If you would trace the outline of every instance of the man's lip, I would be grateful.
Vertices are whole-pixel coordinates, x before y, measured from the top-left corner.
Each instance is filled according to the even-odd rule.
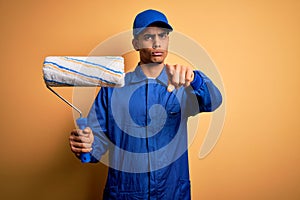
[[[162,56],[163,54],[163,52],[152,52],[152,55],[155,56]]]

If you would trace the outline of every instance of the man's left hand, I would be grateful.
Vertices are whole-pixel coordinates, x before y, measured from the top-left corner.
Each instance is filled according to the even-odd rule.
[[[179,64],[173,65],[166,64],[166,70],[168,77],[168,86],[167,90],[170,92],[171,92],[175,89],[177,89],[181,87],[182,86],[187,88],[194,79],[194,73],[192,67],[180,65]]]

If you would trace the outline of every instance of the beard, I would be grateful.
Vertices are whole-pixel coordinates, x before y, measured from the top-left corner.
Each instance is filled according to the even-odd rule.
[[[155,51],[151,49],[141,49],[140,51],[139,49],[140,55],[140,60],[142,64],[162,64],[164,61],[166,57],[168,52],[165,50],[155,50]]]

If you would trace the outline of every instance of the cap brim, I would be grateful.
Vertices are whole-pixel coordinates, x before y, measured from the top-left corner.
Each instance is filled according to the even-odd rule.
[[[133,32],[134,32],[134,35],[138,35],[139,34],[146,28],[152,26],[154,26],[162,28],[169,30],[169,32],[173,31],[173,28],[167,23],[163,21],[155,21],[150,23],[144,27],[140,28],[135,28]]]

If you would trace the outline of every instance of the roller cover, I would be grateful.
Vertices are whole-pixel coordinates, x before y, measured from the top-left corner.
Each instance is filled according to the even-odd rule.
[[[45,58],[43,69],[44,78],[46,85],[55,87],[60,86],[81,86],[88,87],[92,86],[109,87],[122,87],[124,84],[124,61],[123,57],[119,56],[90,56],[86,57],[80,56],[49,56]]]

